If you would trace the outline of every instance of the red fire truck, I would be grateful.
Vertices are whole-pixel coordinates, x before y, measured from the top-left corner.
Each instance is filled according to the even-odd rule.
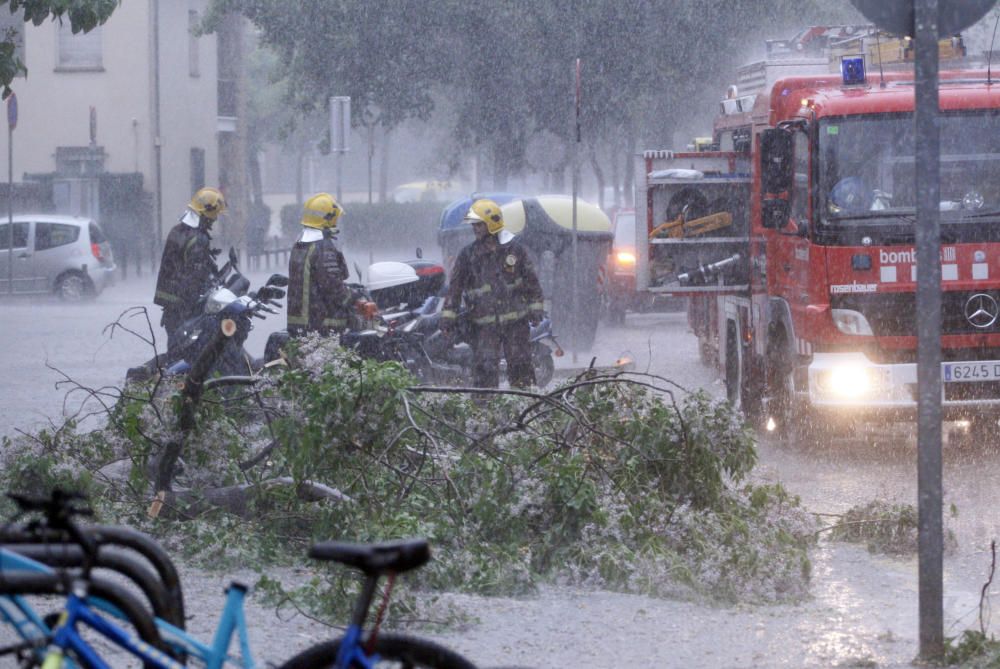
[[[796,39],[820,40],[812,50],[791,42],[769,43],[769,59],[740,72],[757,78],[756,87],[731,87],[716,121],[713,152],[648,151],[642,156],[645,177],[638,202],[645,202],[646,224],[637,235],[639,289],[690,296],[689,323],[699,339],[702,357],[722,369],[729,399],[750,418],[773,423],[800,439],[860,421],[912,420],[916,413],[916,286],[914,154],[914,83],[908,42],[877,35],[871,27],[815,28]],[[995,431],[1000,410],[1000,82],[984,69],[950,69],[949,55],[960,65],[968,64],[960,40],[943,41],[940,99],[943,404],[946,418],[969,420],[973,429]]]

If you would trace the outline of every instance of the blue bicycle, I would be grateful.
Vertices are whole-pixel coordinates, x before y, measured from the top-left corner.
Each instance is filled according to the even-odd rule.
[[[234,583],[228,588],[226,602],[212,645],[202,643],[173,623],[152,615],[127,591],[90,574],[95,564],[114,569],[99,549],[90,528],[80,527],[72,517],[86,512],[71,505],[71,497],[57,492],[48,501],[13,497],[24,510],[44,512],[49,541],[54,531],[63,533],[69,549],[48,553],[81,568],[71,573],[55,571],[42,563],[8,549],[0,549],[0,616],[16,629],[22,640],[24,666],[37,666],[40,660],[43,669],[77,666],[96,669],[111,667],[79,632],[79,627],[89,628],[100,637],[155,669],[173,669],[192,659],[210,669],[232,666],[248,669],[257,667],[250,651],[243,605],[247,587]],[[329,667],[336,669],[372,669],[378,667],[442,669],[474,669],[474,665],[452,651],[427,640],[400,634],[378,634],[396,574],[420,567],[430,559],[430,548],[424,539],[360,545],[329,541],[314,545],[309,556],[338,562],[361,570],[366,577],[345,634],[341,639],[316,645],[283,664],[286,669]],[[31,610],[21,595],[66,593],[65,607],[51,631],[43,618]],[[179,590],[168,598],[146,583],[139,585],[156,613],[158,609],[173,614],[184,609]],[[384,575],[389,580],[375,625],[366,633],[365,626],[378,583]],[[109,612],[130,623],[130,631],[101,613]],[[238,637],[239,656],[228,653],[234,636]],[[170,576],[172,568],[160,564],[157,570]],[[37,548],[24,551],[39,556]],[[103,528],[103,537],[114,534]]]

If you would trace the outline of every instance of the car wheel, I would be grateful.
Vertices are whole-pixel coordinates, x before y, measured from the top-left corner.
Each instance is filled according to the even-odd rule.
[[[88,287],[86,279],[80,273],[72,272],[63,275],[58,280],[56,286],[56,293],[61,300],[69,302],[76,302],[81,301],[88,296]]]

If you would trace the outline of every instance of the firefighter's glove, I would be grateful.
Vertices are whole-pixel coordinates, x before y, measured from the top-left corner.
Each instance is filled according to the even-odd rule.
[[[223,249],[219,248],[210,248],[209,251],[210,256],[212,257],[213,261],[215,261],[221,253]]]
[[[530,325],[536,326],[541,323],[544,318],[544,312],[539,310],[533,310],[529,312],[528,319]]]
[[[378,314],[378,308],[376,303],[365,299],[359,299],[355,301],[355,310],[362,318],[369,319],[374,319]]]

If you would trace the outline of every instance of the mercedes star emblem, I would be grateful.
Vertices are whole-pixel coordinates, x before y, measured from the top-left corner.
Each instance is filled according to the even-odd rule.
[[[971,296],[966,302],[964,310],[965,316],[971,325],[977,328],[982,329],[992,326],[997,320],[1000,315],[1000,306],[995,298],[987,294],[979,293]]]

